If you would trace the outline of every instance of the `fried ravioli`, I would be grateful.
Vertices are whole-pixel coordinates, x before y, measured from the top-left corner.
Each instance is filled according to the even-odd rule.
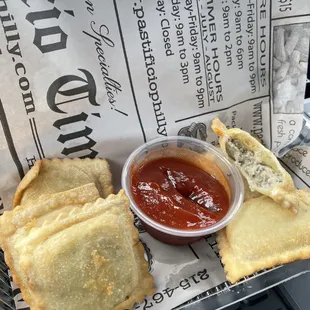
[[[66,201],[67,194],[61,193],[55,194],[53,199],[44,202],[40,201],[33,207],[35,211],[29,214],[31,208],[19,206],[12,211],[6,212],[0,219],[0,227],[11,227],[8,231],[0,230],[0,245],[4,249],[6,261],[10,268],[13,275],[13,279],[20,287],[24,298],[33,310],[45,309],[50,310],[84,310],[88,308],[96,310],[118,310],[131,308],[137,302],[141,302],[145,296],[154,292],[152,276],[148,272],[148,265],[144,258],[144,250],[139,240],[138,232],[133,223],[133,218],[126,195],[122,191],[117,195],[111,195],[104,199],[100,198],[93,202],[81,206],[78,202]],[[49,207],[44,207],[45,203],[49,203]]]
[[[34,165],[25,176],[19,185],[13,199],[13,208],[19,205],[36,203],[39,199],[43,200],[55,193],[69,190],[86,184],[93,183],[95,184],[100,194],[100,197],[104,198],[113,193],[112,178],[108,163],[105,159],[87,159],[89,158],[81,159],[77,158],[73,159],[61,159],[56,158],[52,159],[45,159],[36,161]]]
[[[281,206],[270,198],[263,196],[246,201],[241,208],[233,220],[222,230],[218,233],[217,238],[218,243],[227,278],[230,282],[234,283],[246,276],[250,275],[254,272],[297,260],[310,258],[310,193],[305,191],[297,191],[296,195],[300,196],[307,204],[300,206],[297,214],[294,217],[287,209],[281,208]]]
[[[260,193],[271,198],[285,208],[289,209],[296,214],[299,205],[306,203],[297,195],[295,186],[291,177],[285,169],[281,165],[272,152],[266,148],[255,138],[248,133],[240,129],[236,128],[227,129],[223,123],[217,118],[212,121],[212,128],[214,132],[220,136],[220,146],[222,150],[233,162],[240,171],[248,183],[251,191]]]

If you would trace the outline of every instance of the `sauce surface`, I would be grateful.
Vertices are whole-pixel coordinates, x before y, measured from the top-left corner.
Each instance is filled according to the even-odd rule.
[[[134,200],[140,209],[148,216],[157,222],[172,228],[183,229],[195,229],[204,228],[212,225],[219,221],[227,214],[229,206],[229,198],[227,193],[221,183],[208,173],[197,167],[189,163],[178,158],[159,158],[148,162],[140,167],[131,174],[131,188]]]

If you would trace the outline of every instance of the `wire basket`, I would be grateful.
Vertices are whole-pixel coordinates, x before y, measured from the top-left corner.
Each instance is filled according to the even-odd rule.
[[[8,268],[4,261],[4,255],[2,250],[0,248],[0,309],[3,310],[16,310],[13,296],[13,292],[10,283],[10,278],[8,272]]]
[[[310,259],[306,260],[298,261],[289,264],[262,271],[245,278],[233,286],[228,282],[226,282],[205,292],[185,303],[173,309],[174,310],[218,310],[223,309],[228,306],[241,301],[252,296],[306,273],[310,272]]]

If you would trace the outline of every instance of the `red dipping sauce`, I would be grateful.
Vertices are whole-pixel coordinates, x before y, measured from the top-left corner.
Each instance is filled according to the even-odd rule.
[[[133,172],[131,176],[131,189],[134,200],[143,213],[155,221],[163,225],[173,228],[190,230],[204,228],[213,225],[219,221],[227,214],[230,204],[228,195],[222,184],[207,172],[182,159],[170,157],[154,159],[146,163]]]

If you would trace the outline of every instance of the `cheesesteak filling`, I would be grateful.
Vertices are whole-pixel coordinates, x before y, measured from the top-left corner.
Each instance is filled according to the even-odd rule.
[[[235,160],[236,165],[249,177],[250,181],[258,187],[265,188],[269,188],[274,186],[282,182],[282,175],[276,172],[270,167],[260,162],[253,152],[243,147],[241,143],[234,139],[233,139],[226,143],[226,149],[229,156],[230,157]]]

